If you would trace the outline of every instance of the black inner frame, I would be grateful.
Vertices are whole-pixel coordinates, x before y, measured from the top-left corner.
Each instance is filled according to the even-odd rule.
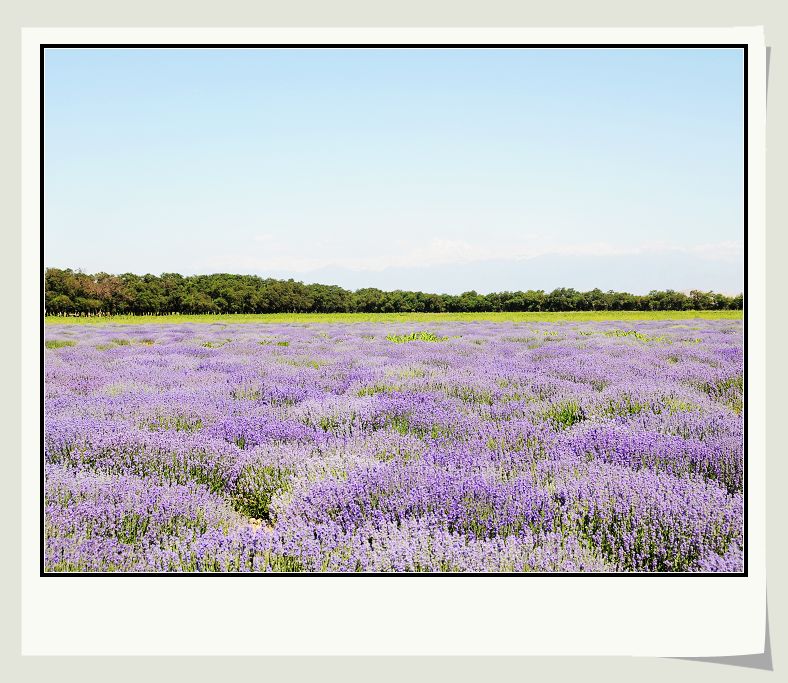
[[[747,340],[748,200],[749,185],[748,176],[748,44],[663,43],[659,44],[632,43],[520,44],[503,43],[455,44],[375,44],[256,44],[186,43],[148,44],[100,43],[46,44],[40,43],[39,48],[40,107],[39,111],[40,157],[39,183],[40,193],[40,222],[40,330],[39,334],[41,393],[39,418],[40,430],[40,576],[257,576],[461,576],[614,577],[634,576],[725,577],[748,577],[747,450],[747,421],[746,396],[748,388],[747,371]],[[450,573],[446,572],[423,573],[393,572],[389,573],[373,572],[348,573],[334,572],[235,573],[119,572],[94,572],[72,573],[45,572],[44,487],[44,384],[45,371],[43,350],[45,326],[44,253],[45,222],[44,179],[45,141],[44,118],[45,88],[45,51],[49,49],[317,49],[466,49],[684,49],[741,49],[743,53],[743,149],[744,155],[743,184],[744,287],[743,298],[744,410],[744,473],[743,540],[744,572],[737,573],[689,572],[612,572],[608,573],[562,572],[541,573],[531,572]]]

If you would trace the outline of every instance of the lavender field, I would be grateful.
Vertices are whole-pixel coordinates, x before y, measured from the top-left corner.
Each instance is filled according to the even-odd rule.
[[[658,321],[536,323],[496,322],[308,324],[183,324],[47,326],[45,347],[44,562],[47,572],[735,572],[743,571],[743,356],[740,320],[664,320]]]

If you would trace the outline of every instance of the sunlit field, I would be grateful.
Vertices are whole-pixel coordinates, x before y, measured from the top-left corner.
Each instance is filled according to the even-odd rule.
[[[74,317],[62,316],[49,316],[45,318],[46,325],[105,324],[112,323],[123,324],[182,323],[186,322],[221,323],[229,324],[244,323],[308,323],[409,322],[419,323],[434,322],[464,322],[479,321],[502,322],[560,322],[600,321],[689,320],[693,319],[712,320],[741,320],[744,314],[739,310],[705,310],[701,311],[588,311],[566,312],[498,312],[457,313],[317,313],[241,314],[211,315],[180,315],[138,316],[134,315]]]
[[[51,572],[739,572],[743,570],[743,357],[741,311],[705,313],[651,313],[197,316],[113,319],[109,326],[96,319],[48,319],[45,337],[45,570]]]

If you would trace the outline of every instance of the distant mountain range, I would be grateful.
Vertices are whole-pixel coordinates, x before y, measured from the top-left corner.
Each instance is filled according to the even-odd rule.
[[[352,290],[369,287],[391,290],[401,289],[405,290],[457,294],[471,290],[483,293],[506,291],[541,290],[550,291],[559,287],[570,287],[582,291],[598,288],[604,290],[625,291],[635,294],[645,294],[650,291],[671,289],[688,293],[692,290],[713,291],[732,296],[741,293],[744,287],[743,265],[717,260],[703,260],[692,254],[670,253],[661,255],[603,256],[548,255],[522,260],[496,260],[425,267],[394,267],[381,270],[355,270],[339,267],[328,267],[300,273],[273,271],[257,274],[263,277],[292,278],[308,283],[334,284]]]

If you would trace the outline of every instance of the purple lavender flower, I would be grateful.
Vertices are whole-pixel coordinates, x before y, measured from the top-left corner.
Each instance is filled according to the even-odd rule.
[[[743,354],[740,322],[693,320],[627,323],[446,323],[413,328],[407,324],[356,324],[59,326],[55,338],[78,342],[45,349],[45,567],[48,571],[225,572],[741,572],[743,567]]]

